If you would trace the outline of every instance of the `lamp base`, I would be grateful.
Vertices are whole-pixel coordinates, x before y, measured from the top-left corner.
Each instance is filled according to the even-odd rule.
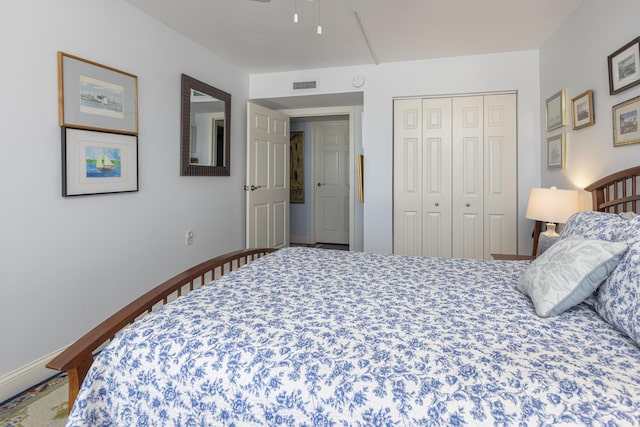
[[[559,235],[556,231],[556,224],[554,223],[546,223],[546,230],[540,234],[545,236],[557,238]]]

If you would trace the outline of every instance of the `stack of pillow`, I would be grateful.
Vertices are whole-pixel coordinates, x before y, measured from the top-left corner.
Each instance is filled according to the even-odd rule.
[[[557,315],[593,296],[593,306],[602,318],[640,344],[640,216],[630,213],[618,214],[589,211],[576,213],[566,223],[558,241],[528,266],[518,282],[518,289],[530,297],[539,316],[546,317]]]

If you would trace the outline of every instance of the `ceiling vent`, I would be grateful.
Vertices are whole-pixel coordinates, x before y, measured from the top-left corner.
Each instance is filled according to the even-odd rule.
[[[310,81],[303,81],[293,82],[292,87],[293,91],[306,90],[317,90],[318,88],[318,82],[317,80],[314,80]]]

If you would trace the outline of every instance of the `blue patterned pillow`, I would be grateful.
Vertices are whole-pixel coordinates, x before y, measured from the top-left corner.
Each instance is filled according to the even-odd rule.
[[[621,331],[625,333],[637,343],[640,344],[640,216],[629,221],[631,227],[620,237],[629,241],[629,250],[625,253],[617,267],[599,289],[598,293],[595,297],[594,307],[602,318]]]
[[[530,264],[520,278],[517,286],[520,291],[531,298],[537,314],[541,317],[555,316],[580,303],[590,296],[615,268],[628,246],[625,242],[612,242],[582,238],[578,236],[570,236],[556,243]]]
[[[624,218],[617,214],[594,211],[585,211],[573,214],[568,220],[562,230],[559,241],[571,236],[579,236],[588,239],[593,239],[611,241],[619,241],[622,234],[624,234],[629,227],[629,220]]]

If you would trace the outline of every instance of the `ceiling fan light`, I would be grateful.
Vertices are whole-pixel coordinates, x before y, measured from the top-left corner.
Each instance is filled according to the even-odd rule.
[[[322,30],[323,32],[322,25],[318,25],[317,28],[317,33],[318,35],[322,35]]]

